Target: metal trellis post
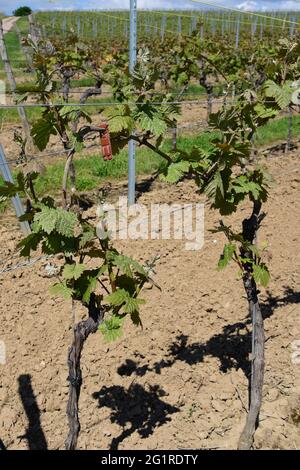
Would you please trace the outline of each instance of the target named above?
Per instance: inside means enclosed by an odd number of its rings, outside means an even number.
[[[4,180],[11,183],[14,183],[8,164],[6,160],[3,148],[1,144],[0,145],[0,169]],[[12,201],[17,217],[19,217],[25,214],[24,209],[22,203],[18,194],[12,198]],[[25,235],[30,235],[31,231],[30,227],[27,221],[20,222],[20,223],[22,231]]]
[[[137,56],[137,0],[130,0],[130,45],[129,43],[130,54],[129,69],[131,73],[132,73],[136,64]],[[129,142],[128,169],[128,205],[133,205],[135,202],[135,141],[131,139]]]

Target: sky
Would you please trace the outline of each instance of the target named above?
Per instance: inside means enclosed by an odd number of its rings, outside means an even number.
[[[107,10],[108,0],[9,0],[0,0],[0,10],[6,14],[11,14],[14,9],[22,5],[28,5],[34,10],[77,10],[102,9]],[[222,6],[238,8],[245,11],[256,10],[268,11],[269,10],[300,10],[300,0],[207,0]],[[138,8],[144,9],[192,9],[201,8],[200,4],[195,3],[190,0],[137,0]],[[110,9],[128,8],[130,2],[129,0],[110,0],[109,5]]]

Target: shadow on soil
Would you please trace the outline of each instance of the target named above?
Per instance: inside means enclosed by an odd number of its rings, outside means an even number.
[[[252,368],[249,359],[249,355],[251,351],[251,318],[246,318],[244,322],[239,322],[224,326],[221,332],[213,336],[205,343],[196,343],[188,344],[189,337],[183,334],[176,337],[174,342],[170,345],[167,357],[151,365],[140,365],[131,359],[127,359],[118,369],[118,373],[122,376],[130,376],[132,373],[138,376],[142,376],[151,371],[159,374],[163,368],[170,367],[177,361],[182,361],[192,365],[203,361],[205,356],[209,356],[218,357],[220,364],[220,371],[225,372],[233,368],[237,370],[241,368],[248,379]],[[269,292],[265,301],[260,303],[264,319],[270,318],[276,309],[284,305],[300,303],[300,293],[296,292],[286,287],[282,296],[272,296]]]
[[[218,357],[222,373],[232,369],[241,369],[249,380],[251,369],[251,365],[248,358],[251,351],[251,318],[246,318],[244,322],[240,322],[224,326],[221,332],[213,336],[205,343],[195,343],[189,344],[189,337],[183,334],[177,336],[170,346],[167,356],[158,362],[152,364],[140,365],[137,360],[127,359],[117,370],[120,376],[143,376],[149,372],[160,374],[163,368],[170,367],[178,361],[183,361],[189,365],[193,365],[202,362],[206,356]],[[155,428],[171,420],[170,415],[179,411],[179,409],[169,405],[160,398],[164,396],[164,391],[158,386],[151,387],[147,392],[141,385],[134,383],[127,390],[120,386],[103,387],[99,392],[93,394],[93,398],[97,399],[99,407],[107,407],[111,409],[111,422],[120,425],[123,429],[122,433],[111,441],[111,449],[118,449],[119,444],[136,431],[142,437],[146,437],[153,433]],[[283,305],[300,303],[300,293],[294,291],[287,287],[283,295],[275,297],[269,294],[265,301],[261,303],[262,312],[265,319],[271,317],[276,309]],[[141,363],[145,357],[140,353]]]
[[[19,437],[27,440],[29,450],[47,450],[47,442],[43,431],[41,426],[40,417],[41,413],[37,403],[35,395],[32,386],[31,375],[27,374],[23,374],[18,377],[19,389],[18,388],[19,395],[27,417],[28,421],[28,425],[26,431],[24,435]]]
[[[176,407],[171,406],[161,399],[166,393],[157,385],[151,386],[148,392],[140,384],[132,384],[127,390],[121,386],[116,386],[104,387],[98,392],[93,394],[93,398],[98,400],[98,408],[107,407],[111,409],[111,422],[120,425],[123,429],[120,435],[112,440],[110,447],[111,450],[116,450],[124,440],[135,432],[139,434],[141,438],[145,438],[152,434],[157,427],[161,426],[171,420],[171,415],[179,411]]]

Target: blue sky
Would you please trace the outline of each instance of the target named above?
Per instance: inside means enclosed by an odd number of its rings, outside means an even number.
[[[24,4],[29,6],[35,10],[45,10],[56,9],[67,10],[90,9],[108,9],[108,4],[110,9],[116,8],[126,8],[129,4],[129,0],[110,0],[108,3],[107,0],[9,0],[0,0],[0,11],[10,14],[17,7]],[[210,0],[217,4],[229,7],[237,7],[243,10],[272,10],[276,9],[291,10],[300,10],[300,0]],[[188,8],[197,8],[197,4],[189,0],[137,0],[139,8],[179,8],[183,9]]]

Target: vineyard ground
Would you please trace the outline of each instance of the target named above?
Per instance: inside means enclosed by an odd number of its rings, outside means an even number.
[[[234,266],[225,273],[215,271],[224,240],[221,235],[209,232],[218,221],[217,214],[205,206],[205,247],[199,252],[186,252],[181,241],[118,242],[119,247],[142,261],[160,253],[156,279],[163,292],[149,286],[145,292],[146,304],[142,310],[144,329],[137,329],[128,322],[123,338],[112,345],[105,344],[100,333],[89,338],[82,358],[84,383],[80,401],[82,430],[79,441],[79,449],[139,449],[217,448],[234,449],[246,418],[248,359],[250,348],[250,324],[247,315],[247,303]],[[21,269],[1,275],[0,311],[1,315],[0,339],[6,342],[8,363],[1,367],[0,386],[0,438],[8,449],[62,448],[67,430],[65,413],[67,398],[67,349],[72,337],[70,303],[62,300],[50,298],[49,289],[54,280],[47,277],[44,261],[31,268]],[[268,291],[261,292],[266,331],[266,376],[260,426],[255,438],[255,448],[299,449],[300,366],[293,364],[291,358],[293,341],[300,339],[300,281],[299,228],[300,200],[299,149],[286,155],[278,154],[268,158],[268,166],[278,181],[266,206],[268,215],[263,224],[260,241],[268,238],[270,245],[269,265],[273,276]],[[185,181],[174,187],[156,181],[149,192],[142,193],[140,203],[187,203],[198,201],[192,181]],[[10,256],[19,237],[17,224],[11,212],[2,218],[0,232],[0,259]],[[237,228],[250,209],[246,204],[238,216],[231,216],[232,225]],[[126,183],[118,181],[114,184],[113,198],[126,191]],[[77,319],[83,314],[77,310]]]
[[[5,34],[12,30],[15,24],[18,20],[20,18],[16,17],[12,16],[13,17],[4,18],[3,21],[3,30],[4,34]]]

